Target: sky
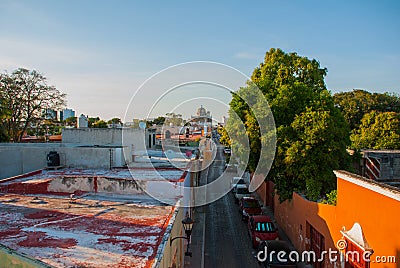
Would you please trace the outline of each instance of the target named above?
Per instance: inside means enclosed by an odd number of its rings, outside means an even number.
[[[237,70],[237,74],[246,80],[255,68],[262,62],[266,52],[272,47],[316,59],[329,70],[325,82],[332,93],[360,88],[373,92],[392,92],[400,94],[400,1],[306,1],[293,0],[269,1],[102,1],[94,0],[80,1],[48,0],[26,1],[0,0],[0,72],[11,72],[20,67],[37,70],[47,77],[50,84],[67,94],[68,107],[74,109],[78,115],[98,116],[106,120],[116,117],[129,121],[133,118],[155,117],[155,112],[144,108],[129,110],[130,105],[145,104],[149,107],[154,107],[154,98],[145,97],[160,93],[145,85],[160,73],[186,62],[209,61]],[[204,89],[204,99],[192,98],[193,92],[200,89],[188,85],[180,94],[187,95],[187,101],[172,96],[163,99],[165,103],[178,102],[172,110],[159,109],[159,115],[169,112],[181,113],[186,117],[195,112],[201,103],[219,120],[227,112],[230,96],[229,91]],[[139,100],[132,101],[137,91],[145,88],[145,92]]]

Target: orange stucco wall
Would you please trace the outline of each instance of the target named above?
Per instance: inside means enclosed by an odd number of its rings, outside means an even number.
[[[274,200],[273,196],[273,192],[274,186],[273,182],[269,181],[264,181],[256,191],[258,195],[262,200],[264,205],[266,206],[270,206],[272,208]]]
[[[400,202],[394,199],[344,180],[338,177],[338,193],[337,210],[340,222],[337,227],[345,226],[346,230],[350,229],[355,221],[359,222],[363,230],[364,234],[370,246],[375,251],[373,256],[396,256],[397,264],[383,264],[371,263],[371,267],[400,267]]]
[[[296,249],[300,251],[309,250],[309,240],[305,239],[310,236],[307,230],[307,223],[309,224],[325,237],[325,250],[329,249],[336,250],[336,242],[342,238],[340,231],[343,227],[347,230],[351,229],[354,223],[357,222],[361,225],[364,235],[370,246],[375,251],[370,260],[374,261],[376,256],[396,256],[396,263],[383,263],[371,262],[369,267],[400,267],[400,202],[392,198],[348,181],[339,177],[337,180],[338,194],[337,205],[333,206],[309,201],[295,193],[292,200],[279,203],[277,195],[275,196],[274,209],[276,220],[291,240]],[[324,267],[334,267],[334,264],[330,264],[326,259]]]
[[[337,232],[339,237],[339,229],[335,230],[336,214],[336,207],[331,205],[321,204],[314,202],[310,202],[298,194],[294,194],[292,200],[279,203],[278,197],[276,195],[275,206],[275,211],[274,211],[277,222],[282,228],[288,236],[297,250],[301,252],[309,249],[309,239],[308,241],[309,234],[307,228],[307,223],[312,225],[316,230],[324,236],[325,240],[325,249],[330,248],[335,249],[335,241],[330,232]],[[326,260],[326,267],[329,266],[328,260]]]

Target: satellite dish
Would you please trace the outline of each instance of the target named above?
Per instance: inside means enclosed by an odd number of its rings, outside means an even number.
[[[139,128],[143,130],[146,128],[146,123],[144,122],[139,122]]]

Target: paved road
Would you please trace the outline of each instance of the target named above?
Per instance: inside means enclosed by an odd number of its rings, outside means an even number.
[[[205,231],[204,265],[206,268],[225,267],[233,268],[260,267],[254,257],[254,250],[252,249],[250,240],[247,231],[247,226],[241,219],[238,208],[234,201],[232,194],[229,194],[206,206]],[[216,179],[224,170],[224,165],[223,146],[218,146],[216,158],[209,168],[207,179],[208,183]]]

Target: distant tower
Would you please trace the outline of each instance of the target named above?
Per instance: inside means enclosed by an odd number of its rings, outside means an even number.
[[[201,105],[200,109],[199,107],[197,111],[197,116],[206,116],[207,114],[207,112],[205,108]]]
[[[81,114],[79,118],[78,119],[78,128],[88,128],[88,120],[87,116],[86,116],[82,114]]]

